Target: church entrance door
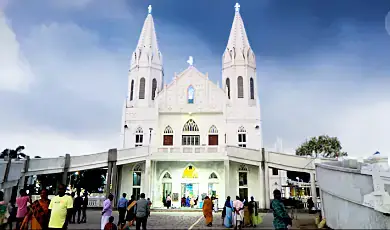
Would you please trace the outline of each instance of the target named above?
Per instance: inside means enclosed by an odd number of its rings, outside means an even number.
[[[188,198],[187,197],[196,199],[199,195],[199,184],[197,183],[182,183],[181,185],[182,197]]]

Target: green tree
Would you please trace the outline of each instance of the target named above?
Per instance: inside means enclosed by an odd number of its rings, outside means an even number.
[[[10,157],[12,159],[25,159],[27,156],[23,153],[21,152],[26,148],[23,146],[19,146],[15,149],[4,149],[0,154],[0,159],[4,159],[6,157]]]
[[[312,137],[310,140],[306,141],[299,146],[296,150],[296,155],[303,156],[321,157],[334,158],[343,156],[347,156],[347,153],[342,151],[342,148],[340,142],[337,137],[330,137],[327,135],[323,135],[316,137]]]

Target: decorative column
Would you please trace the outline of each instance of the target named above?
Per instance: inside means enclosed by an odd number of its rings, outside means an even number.
[[[27,178],[26,174],[28,171],[29,166],[30,158],[31,157],[27,156],[25,161],[24,164],[24,169],[23,173],[22,173],[18,183],[19,190],[22,189],[26,189],[27,185],[28,177]]]
[[[117,170],[114,170],[115,171],[115,175],[113,175],[113,169],[115,166],[116,168],[117,154],[117,149],[110,149],[108,152],[108,166],[106,182],[106,197],[108,197],[108,196],[111,192],[112,178],[115,178]]]
[[[150,198],[151,194],[150,192],[151,176],[151,172],[150,174],[151,168],[151,161],[150,159],[146,159],[145,162],[145,178],[144,182],[143,191],[141,192],[145,193],[146,198]]]
[[[71,161],[70,154],[66,154],[64,160],[64,168],[63,170],[61,183],[65,185],[67,185],[68,173]]]
[[[225,197],[230,196],[231,196],[231,199],[235,200],[235,197],[232,197],[230,193],[230,165],[229,160],[224,160],[224,169],[225,185]]]
[[[264,187],[264,195],[265,203],[264,201],[265,207],[265,209],[270,209],[270,192],[269,175],[268,158],[264,148],[262,148],[262,156],[264,164],[263,168],[264,172],[264,181],[263,179]]]
[[[310,172],[310,176],[311,192],[312,199],[313,201],[316,208],[317,206],[317,198],[316,187],[315,178],[315,174],[314,172]]]

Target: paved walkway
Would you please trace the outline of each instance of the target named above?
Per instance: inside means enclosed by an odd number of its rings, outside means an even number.
[[[221,212],[214,214],[213,223],[213,227],[207,227],[206,228],[202,212],[152,212],[147,225],[148,229],[193,229],[191,230],[199,229],[226,229],[222,224]],[[90,210],[87,214],[88,220],[88,224],[71,224],[68,229],[100,229],[100,224],[101,212],[97,210]],[[247,229],[273,229],[272,224],[273,217],[271,213],[263,213],[263,223],[255,228],[244,228]],[[303,214],[298,217],[300,219],[312,219],[313,217],[307,214]],[[115,223],[117,223],[118,213],[114,211],[113,215],[115,218]],[[298,226],[294,226],[295,228],[299,228]]]

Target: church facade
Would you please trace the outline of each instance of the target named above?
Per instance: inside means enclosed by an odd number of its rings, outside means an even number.
[[[153,207],[162,207],[166,196],[171,195],[172,205],[178,207],[183,196],[201,200],[205,195],[218,197],[220,208],[228,195],[234,198],[237,194],[246,199],[252,196],[262,204],[264,200],[263,170],[259,162],[253,162],[253,156],[261,156],[262,140],[260,106],[258,95],[255,54],[251,48],[239,9],[236,3],[234,18],[227,45],[222,58],[222,88],[211,81],[207,73],[200,72],[193,64],[192,56],[188,61],[189,67],[175,76],[170,83],[164,83],[163,56],[159,49],[156,32],[150,7],[141,32],[137,47],[132,54],[129,74],[128,95],[124,105],[121,140],[123,148],[138,148],[142,151],[147,151],[145,161],[124,165],[119,170],[119,192],[138,196],[142,192],[153,201]]]

